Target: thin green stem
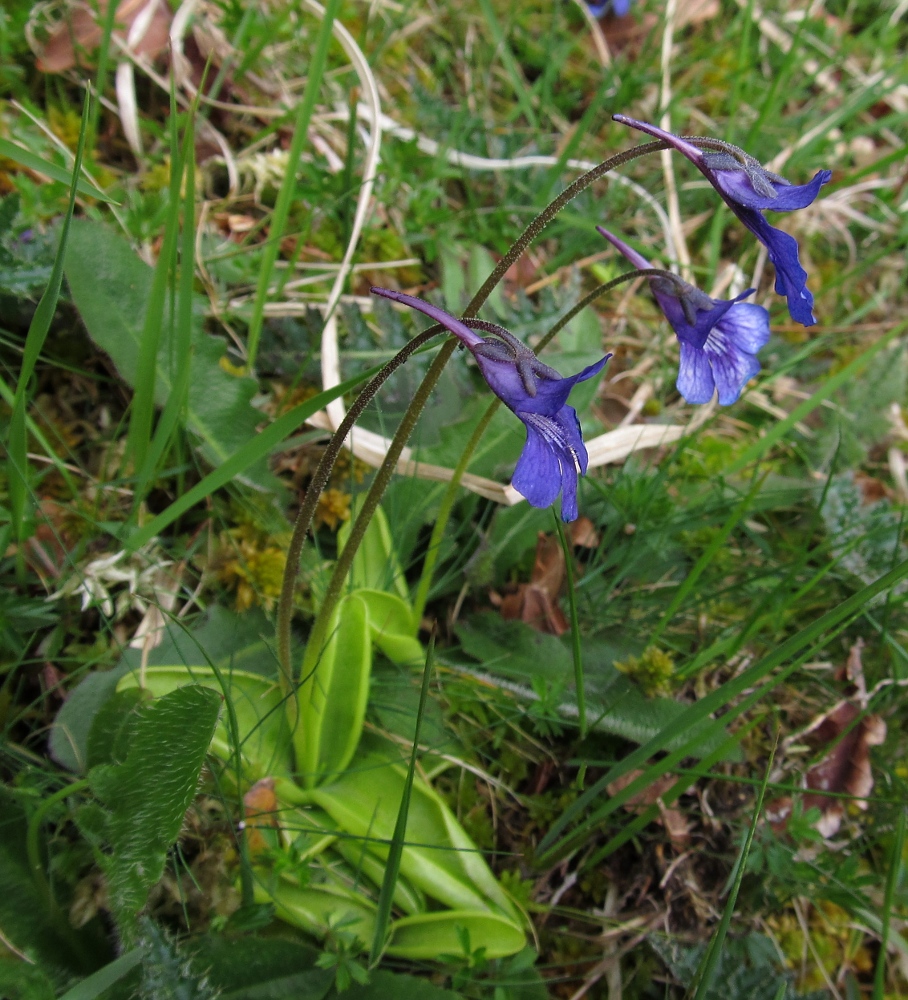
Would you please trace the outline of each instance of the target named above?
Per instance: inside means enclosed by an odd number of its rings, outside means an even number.
[[[318,500],[328,481],[338,455],[347,436],[362,413],[384,383],[410,356],[444,329],[436,324],[418,335],[406,345],[368,383],[353,403],[328,444],[310,483],[297,516],[288,550],[277,614],[277,637],[281,687],[285,697],[293,693],[293,676],[291,660],[291,622],[293,610],[293,599],[303,545],[314,516]]]
[[[303,674],[314,668],[327,637],[329,623],[350,567],[373,514],[385,491],[404,447],[427,400],[452,354],[457,342],[453,340],[443,346],[426,375],[397,429],[388,452],[378,472],[331,577],[326,594],[310,635]],[[463,313],[464,321],[475,318],[478,311],[515,261],[564,206],[598,179],[614,169],[643,155],[669,148],[669,144],[660,140],[640,145],[610,158],[589,171],[573,182],[528,225],[473,297]],[[289,647],[289,616],[286,623],[279,622],[279,636],[286,634]],[[289,665],[289,648],[286,652],[286,661]],[[456,481],[452,481],[452,487],[456,490]]]
[[[394,831],[389,845],[384,877],[378,902],[373,939],[368,965],[373,968],[377,965],[386,942],[388,925],[404,847],[406,840],[407,822],[419,748],[421,728],[424,716],[434,657],[436,630],[433,626],[427,650],[413,736],[410,759]]]
[[[903,850],[906,834],[906,819],[908,812],[902,808],[899,816],[884,893],[880,946],[874,977],[873,1000],[884,1000],[885,990],[885,974],[889,941],[891,929],[891,916],[902,867]]]
[[[304,678],[314,669],[327,639],[334,608],[338,601],[354,558],[373,515],[389,483],[403,449],[441,373],[459,342],[456,338],[452,338],[443,345],[417,390],[395,434],[382,465],[379,469],[352,528],[350,535],[334,567],[321,607],[313,625],[307,645],[303,671]]]
[[[538,215],[532,220],[491,273],[464,311],[465,318],[475,316],[479,309],[510,268],[523,252],[564,207],[594,182],[612,170],[643,155],[669,148],[669,143],[660,140],[645,143],[616,155],[603,162],[578,178],[571,184]]]
[[[561,519],[556,511],[552,508],[556,529],[564,557],[571,628],[572,649],[580,734],[581,740],[586,736],[587,724],[584,677],[576,598],[573,563],[573,554],[568,542]]]
[[[678,276],[672,272],[656,268],[636,269],[598,286],[582,298],[556,322],[533,348],[537,354],[548,345],[555,336],[566,326],[584,309],[603,295],[622,284],[643,277],[660,277],[678,280]]]
[[[502,401],[496,398],[489,406],[477,424],[459,459],[443,496],[428,545],[421,575],[414,601],[414,617],[417,623],[421,620],[427,601],[444,534],[457,497],[461,481],[484,433]],[[655,268],[630,272],[599,286],[585,296],[556,322],[554,326],[543,336],[534,349],[538,353],[580,312],[594,301],[615,287],[634,278],[650,275],[671,275]]]
[[[444,534],[455,502],[457,498],[459,486],[474,452],[493,417],[501,404],[501,399],[495,399],[490,404],[478,422],[458,461],[444,494],[433,526],[424,561],[420,579],[414,601],[414,619],[418,627],[424,613]]]
[[[49,812],[58,804],[71,795],[81,792],[89,787],[89,780],[85,778],[73,782],[44,799],[29,820],[26,833],[26,854],[33,878],[40,892],[45,898],[51,919],[58,931],[67,941],[76,953],[81,955],[81,946],[67,917],[61,909],[54,896],[46,875],[40,849],[40,834],[42,826]]]

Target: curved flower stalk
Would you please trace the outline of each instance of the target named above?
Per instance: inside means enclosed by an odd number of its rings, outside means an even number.
[[[789,211],[805,208],[815,200],[822,186],[831,179],[831,170],[819,170],[808,184],[794,185],[780,176],[765,169],[756,159],[737,147],[719,140],[679,137],[650,124],[621,115],[614,115],[613,119],[666,142],[697,166],[719,193],[742,223],[763,243],[776,270],[775,292],[786,296],[791,317],[806,326],[815,324],[816,320],[813,314],[813,296],[806,286],[807,273],[799,262],[797,241],[790,235],[771,226],[762,214],[762,210]]]
[[[483,338],[455,317],[423,300],[395,291],[373,286],[371,292],[414,308],[444,326],[471,351],[489,387],[526,426],[527,438],[512,479],[513,486],[535,507],[548,507],[562,494],[561,516],[565,522],[578,518],[577,495],[578,475],[586,474],[588,458],[576,412],[566,401],[575,384],[593,377],[601,371],[611,354],[567,379],[540,361],[530,349],[505,329],[488,323],[481,328],[491,336]]]
[[[720,405],[729,405],[737,400],[745,384],[760,371],[760,365],[755,355],[768,341],[770,336],[768,312],[762,306],[740,302],[755,291],[750,289],[731,300],[715,300],[681,278],[666,272],[664,276],[649,277],[650,287],[657,302],[677,335],[681,350],[677,389],[689,404],[708,403],[717,389]],[[651,265],[637,252],[601,226],[596,229],[638,269],[651,269]]]

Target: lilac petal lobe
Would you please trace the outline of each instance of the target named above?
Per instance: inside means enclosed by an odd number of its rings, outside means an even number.
[[[737,349],[746,353],[755,354],[764,347],[770,338],[769,315],[765,308],[751,303],[737,303],[717,325]]]
[[[564,407],[571,391],[577,383],[594,377],[601,371],[612,355],[607,353],[602,359],[573,376],[556,380],[541,380],[536,383],[536,394],[533,398],[528,396],[513,407],[518,414],[522,411],[553,417]]]
[[[680,362],[676,388],[688,404],[707,404],[712,398],[715,385],[715,381],[708,357],[702,347],[695,347],[683,340],[680,343]]]
[[[723,196],[745,207],[758,210],[788,211],[801,209],[811,204],[819,194],[820,188],[830,180],[832,175],[830,170],[819,170],[811,181],[803,185],[784,185],[777,182],[771,182],[771,186],[776,192],[776,196],[772,199],[756,193],[746,172],[742,170],[721,170],[711,169],[709,178]]]
[[[760,213],[754,210],[732,206],[739,218],[767,248],[769,257],[776,270],[775,293],[786,296],[790,314],[795,321],[807,326],[813,325],[817,322],[812,312],[813,296],[806,287],[807,273],[800,264],[797,241],[790,235],[770,225]]]
[[[562,429],[567,452],[571,459],[570,466],[576,468],[582,475],[586,475],[588,467],[588,453],[583,440],[581,425],[576,410],[570,406],[565,406],[554,418]]]
[[[704,350],[711,366],[720,405],[729,405],[737,400],[746,383],[760,372],[760,365],[755,356],[751,353],[738,349],[730,337],[725,336],[720,329],[716,328],[707,340]]]
[[[527,434],[526,442],[515,469],[512,479],[512,485],[533,507],[543,508],[550,506],[556,499],[562,487],[562,474],[560,457],[547,440],[533,424],[524,420]]]
[[[701,349],[710,331],[735,304],[735,300],[710,300],[713,304],[709,310],[698,310],[694,325],[688,322],[680,301],[677,297],[654,291],[657,301],[681,343]]]
[[[406,305],[421,312],[436,322],[441,324],[464,343],[469,348],[474,347],[484,342],[482,338],[468,327],[460,320],[443,310],[421,299],[393,290],[374,286],[370,289],[371,293]]]

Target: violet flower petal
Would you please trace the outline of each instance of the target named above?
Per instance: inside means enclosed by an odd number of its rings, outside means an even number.
[[[736,401],[747,381],[759,372],[760,366],[755,355],[768,341],[770,335],[768,313],[763,307],[739,301],[753,293],[751,288],[731,300],[714,300],[679,278],[649,277],[654,297],[677,335],[680,345],[680,363],[676,385],[679,392],[689,404],[703,404],[711,400],[714,389],[718,389],[720,405],[727,405]],[[600,226],[597,230],[639,269],[648,269],[651,265],[639,253]],[[687,316],[685,306],[693,315],[693,323]],[[676,281],[677,293],[672,289]]]
[[[543,433],[544,428],[537,428],[534,423],[526,422],[526,442],[517,463],[512,479],[512,485],[532,506],[542,508],[550,506],[554,502],[562,488],[562,461],[560,453],[552,447],[550,436]],[[547,420],[540,417],[539,422]]]
[[[806,285],[808,274],[799,261],[798,243],[790,234],[771,226],[758,211],[731,205],[732,209],[744,225],[766,246],[769,258],[775,269],[774,289],[777,294],[786,296],[790,315],[795,321],[809,327],[816,323],[813,310],[814,297]]]
[[[705,404],[711,400],[714,392],[715,380],[709,358],[704,350],[696,347],[685,341],[680,341],[680,362],[676,385],[678,391],[688,404]]]
[[[811,181],[803,185],[783,184],[770,180],[769,183],[776,192],[776,198],[771,198],[758,194],[754,189],[750,179],[745,171],[711,169],[709,178],[726,200],[756,210],[791,211],[807,207],[816,199],[822,186],[831,179],[831,170],[819,170]],[[709,157],[707,153],[706,159],[708,168]]]
[[[750,379],[759,373],[760,366],[754,354],[739,349],[736,343],[733,331],[725,332],[720,324],[710,334],[702,353],[707,357],[714,379],[720,405],[729,405],[738,399],[743,388]]]
[[[716,189],[745,226],[765,245],[776,272],[775,291],[786,296],[791,317],[806,326],[815,324],[816,320],[812,312],[813,296],[806,287],[807,273],[800,264],[797,241],[788,234],[770,225],[761,214],[761,210],[790,211],[806,207],[816,199],[822,186],[831,179],[831,170],[820,170],[806,185],[792,185],[761,167],[757,161],[738,150],[734,154],[699,150],[697,146],[656,126],[621,115],[614,115],[613,119],[666,142],[696,165]],[[738,157],[746,157],[747,163],[740,162]]]
[[[442,325],[461,340],[469,349],[484,342],[482,337],[468,327],[460,320],[438,307],[428,302],[395,290],[376,287],[371,287],[371,293],[404,304],[421,312]]]
[[[470,349],[487,384],[525,425],[527,437],[511,483],[535,507],[548,507],[562,493],[561,515],[565,521],[577,518],[577,477],[587,471],[588,457],[576,411],[566,403],[574,385],[598,374],[609,359],[610,354],[568,379],[538,361],[532,352],[504,329],[486,339],[443,310],[415,297],[382,288],[373,288],[372,292],[414,308],[444,326]]]

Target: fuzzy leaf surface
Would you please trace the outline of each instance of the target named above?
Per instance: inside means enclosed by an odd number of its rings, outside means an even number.
[[[108,878],[111,907],[127,940],[136,938],[136,918],[152,886],[161,878],[168,850],[177,839],[183,818],[196,790],[202,766],[218,720],[222,700],[217,693],[193,684],[154,700],[140,710],[134,726],[127,756],[122,764],[99,765],[89,772],[90,787],[106,809],[105,835],[113,851],[103,861]]]

